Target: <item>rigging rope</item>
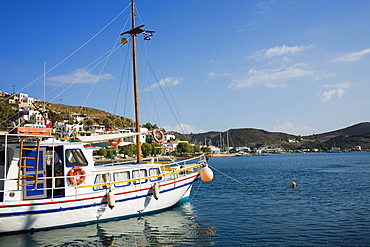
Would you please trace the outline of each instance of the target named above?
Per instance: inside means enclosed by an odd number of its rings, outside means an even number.
[[[100,30],[82,45],[73,52],[58,63],[50,69],[34,80],[28,84],[24,87],[17,91],[18,92],[20,92],[28,87],[37,81],[44,76],[49,73],[60,65],[76,53],[89,43],[92,40],[103,31],[112,23],[124,12],[126,11],[126,9],[130,7],[130,4],[118,14],[107,24]],[[46,96],[45,94],[44,98]],[[53,101],[55,99],[54,97]]]
[[[156,102],[154,99],[153,91],[151,86],[150,84],[149,73],[148,69],[150,68],[150,65],[147,52],[146,46],[147,42],[144,41],[144,50],[139,43],[140,50],[143,50],[144,55],[146,63],[149,66],[146,66],[146,74],[147,78],[148,90],[150,94],[150,102],[153,102],[154,111],[155,111],[159,126],[162,126],[158,112]],[[149,115],[150,112],[148,108],[147,109],[148,118],[150,121],[151,117]],[[147,102],[146,106],[148,107],[149,104]],[[146,98],[145,99],[146,101]]]
[[[127,49],[126,56],[125,56],[126,58],[124,62],[121,74],[119,87],[118,89],[115,105],[114,109],[113,114],[116,115],[116,112],[118,103],[121,90],[122,86],[124,73],[125,71],[128,58],[128,56],[130,49]],[[126,91],[126,99],[127,97],[127,89]],[[126,100],[125,102],[124,109],[126,105]]]
[[[115,48],[114,49],[111,53],[110,53],[94,66],[89,70],[77,79],[70,85],[57,95],[50,101],[53,101],[54,100],[67,90],[72,86],[75,84],[91,71],[95,68],[101,63],[107,59],[108,59],[111,54],[112,53],[119,49],[120,46],[119,46]]]
[[[163,79],[159,80],[153,68],[149,62],[148,58],[146,56],[146,60],[150,69],[152,72],[155,79],[158,83],[157,84],[161,91],[167,104],[168,105],[171,112],[172,113],[183,132],[186,133],[181,117],[177,108],[175,102],[169,89],[169,87],[163,73],[161,69],[154,53],[153,51],[153,53],[154,57],[156,61],[161,75]],[[164,90],[163,85],[167,88],[168,93],[170,97],[170,100],[167,96]],[[142,51],[142,48],[139,43],[139,47]],[[185,135],[187,139],[189,137]],[[160,82],[164,81],[163,82],[163,83]]]

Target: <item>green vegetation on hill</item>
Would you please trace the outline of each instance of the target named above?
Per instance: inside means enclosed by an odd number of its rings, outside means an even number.
[[[17,109],[1,101],[0,104],[0,130],[9,130],[7,129],[14,126],[14,121],[18,115],[18,113]]]
[[[134,126],[134,121],[130,119],[123,117],[117,116],[110,113],[92,108],[79,106],[72,106],[47,102],[46,107],[49,112],[51,120],[54,121],[69,120],[68,114],[76,113],[87,116],[86,117],[83,124],[88,125],[104,125],[108,128],[113,129],[117,128],[132,127]]]

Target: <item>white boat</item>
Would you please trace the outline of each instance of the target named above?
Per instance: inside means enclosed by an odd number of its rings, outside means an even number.
[[[14,232],[33,231],[106,221],[150,213],[170,207],[182,200],[189,197],[193,183],[200,177],[205,181],[212,180],[213,175],[204,156],[180,161],[172,161],[168,163],[143,162],[141,155],[140,140],[140,126],[138,113],[136,108],[136,132],[83,137],[78,137],[79,142],[71,142],[67,140],[59,140],[50,135],[49,131],[40,131],[36,133],[29,129],[23,133],[0,133],[0,234]],[[85,148],[86,144],[124,138],[137,135],[137,159],[135,163],[114,163],[102,165],[96,165],[93,159],[92,150]],[[132,29],[127,33],[132,37],[134,55],[135,47],[136,35],[144,31],[139,27],[135,27],[134,16],[134,1],[132,0]],[[163,135],[156,129],[152,134],[161,134],[152,138],[161,142]],[[134,75],[135,95],[137,102],[137,81]],[[134,56],[134,71],[136,66],[135,55]]]

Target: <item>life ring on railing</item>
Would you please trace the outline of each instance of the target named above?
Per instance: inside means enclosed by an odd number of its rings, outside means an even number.
[[[122,142],[122,138],[118,139],[117,141],[109,140],[109,143],[114,146],[118,145]],[[118,134],[118,132],[114,132],[113,134]]]
[[[159,129],[154,129],[152,132],[152,136],[155,142],[159,143],[163,143],[165,139],[164,136],[163,132]],[[160,135],[160,138],[157,137],[157,135]]]
[[[86,173],[83,168],[76,166],[69,171],[67,175],[69,176],[68,178],[69,182],[75,185],[79,185],[83,183],[86,177],[85,175]]]

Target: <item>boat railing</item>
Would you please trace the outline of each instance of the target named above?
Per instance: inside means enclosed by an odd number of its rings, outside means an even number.
[[[107,182],[88,185],[78,185],[74,187],[77,189],[96,187],[105,187],[113,185],[122,184],[124,183],[139,182],[133,185],[141,185],[142,181],[164,180],[165,181],[172,180],[182,177],[180,176],[185,176],[190,173],[195,173],[197,168],[205,166],[206,162],[198,162],[192,165],[182,166],[180,164],[176,167],[171,167],[174,169],[162,169],[162,173],[157,175],[147,176],[135,178],[125,179],[127,180],[111,181]],[[110,179],[115,171],[104,171],[106,172],[92,174],[93,177],[99,174],[107,174]],[[67,176],[72,178],[75,176]]]
[[[32,190],[37,190],[52,191],[48,198],[52,198],[56,197],[54,191],[69,188],[70,190],[71,186],[75,189],[75,197],[79,194],[78,190],[81,189],[92,188],[111,189],[113,186],[123,184],[130,184],[129,188],[135,187],[140,187],[147,183],[143,181],[164,181],[162,182],[171,181],[175,181],[189,174],[194,174],[198,172],[200,168],[206,165],[205,159],[202,159],[196,163],[189,164],[189,160],[180,161],[173,163],[169,166],[161,166],[161,172],[155,175],[132,178],[122,180],[114,181],[113,174],[121,170],[109,171],[96,171],[90,174],[84,174],[85,178],[83,183],[79,184],[79,185],[70,181],[77,181],[79,175],[71,176],[38,177],[38,183],[44,183],[41,181],[45,180],[44,184],[48,184],[51,186],[46,186],[43,188],[29,189]],[[18,192],[22,190],[22,188],[17,190],[15,186],[13,189],[4,189],[4,185],[8,182],[15,182],[19,179],[16,177],[12,178],[0,178],[0,202],[4,200],[3,193]],[[96,183],[95,179],[97,175],[105,175],[106,181]],[[62,182],[63,186],[56,186],[58,180]],[[90,183],[86,183],[85,181],[93,181]]]

